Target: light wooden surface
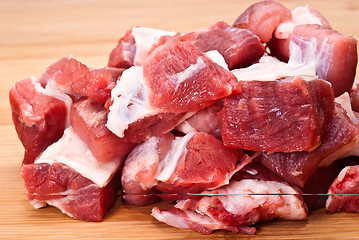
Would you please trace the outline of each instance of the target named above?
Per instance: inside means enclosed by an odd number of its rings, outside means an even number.
[[[62,1],[18,0],[0,0],[0,7],[0,168],[0,239],[319,239],[351,239],[359,237],[359,214],[326,214],[324,210],[319,210],[312,213],[308,220],[295,222],[287,221],[273,221],[258,226],[258,233],[254,236],[244,236],[224,231],[218,231],[208,237],[189,230],[180,230],[158,222],[149,215],[152,206],[139,208],[126,205],[120,199],[101,224],[73,220],[51,207],[38,210],[33,209],[26,199],[22,180],[19,173],[23,150],[12,125],[11,115],[8,100],[8,92],[15,82],[30,76],[39,77],[49,64],[60,58],[71,54],[84,63],[92,67],[99,67],[107,64],[108,55],[119,39],[132,25],[144,26],[186,32],[205,27],[219,20],[223,20],[231,24],[240,13],[254,1],[223,0],[213,1],[208,0],[192,1],[188,0],[166,1],[116,1],[66,0]],[[310,1],[290,0],[281,1],[290,8],[307,4],[316,8],[330,21],[332,27],[347,35],[353,35],[359,40],[359,0],[314,0]]]

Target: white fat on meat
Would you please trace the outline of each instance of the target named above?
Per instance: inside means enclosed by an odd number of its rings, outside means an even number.
[[[226,211],[235,215],[245,216],[259,207],[264,207],[264,211],[270,209],[269,215],[273,213],[279,218],[290,220],[297,220],[306,218],[307,214],[303,200],[297,196],[300,193],[287,184],[275,181],[267,181],[251,179],[245,179],[240,181],[233,181],[228,185],[215,190],[218,198],[221,202]],[[206,213],[208,206],[205,200],[202,205],[201,200],[197,205],[197,212]],[[262,211],[261,214],[265,214]]]
[[[135,40],[136,46],[136,50],[134,60],[134,65],[139,66],[143,64],[145,58],[149,53],[153,46],[158,43],[159,39],[163,36],[173,36],[177,33],[176,32],[170,31],[166,31],[152,28],[142,27],[133,27],[132,30],[132,34]]]
[[[176,74],[177,80],[176,82],[177,86],[181,83],[192,77],[194,75],[203,69],[206,65],[203,60],[202,57],[198,57],[197,61],[196,63],[191,65],[183,71]]]
[[[351,102],[350,97],[348,92],[344,92],[341,96],[335,98],[335,102],[340,104],[345,110],[348,116],[353,123],[358,124],[359,124],[358,119],[356,118],[351,106]]]
[[[177,137],[173,140],[172,145],[170,150],[165,157],[159,164],[156,179],[160,181],[165,182],[169,179],[175,170],[178,163],[181,157],[185,158],[187,150],[186,146],[187,146],[188,142],[191,140],[195,133],[191,132],[182,137]]]
[[[62,192],[58,192],[54,193],[54,195],[59,196],[64,196],[60,198],[48,199],[44,201],[39,200],[35,199],[31,200],[30,202],[33,207],[37,209],[44,207],[48,205],[53,206],[60,210],[64,213],[73,218],[75,217],[69,212],[65,210],[63,206],[68,203],[72,201],[77,200],[79,195],[78,193],[84,190],[86,190],[86,188],[92,188],[97,185],[93,183],[85,186],[76,190],[68,189]]]
[[[315,24],[322,25],[321,21],[316,15],[311,12],[309,7],[307,6],[301,6],[303,7],[298,7],[293,10],[292,11],[292,20],[290,21],[284,22],[279,25],[276,29],[274,33],[275,37],[279,39],[286,39],[289,37],[290,33],[292,33],[295,26],[299,25],[308,24]]]
[[[157,166],[160,160],[159,157],[158,147],[159,139],[158,137],[152,137],[144,142],[136,146],[131,152],[127,158],[123,171],[122,178],[122,182],[128,182],[137,178],[136,176],[140,170],[141,171],[150,170],[154,165]],[[153,179],[153,181],[144,183],[140,182],[139,183],[144,190],[150,189],[156,185],[157,183],[156,179]]]
[[[162,212],[156,207],[152,209],[152,211],[151,215],[157,219],[157,220],[165,223],[171,226],[176,227],[182,229],[186,229],[190,228],[190,224],[189,226],[188,221],[186,218],[179,217],[171,212],[165,211]]]
[[[236,69],[231,71],[236,77],[238,81],[272,81],[283,78],[293,76],[309,77],[309,78],[314,79],[319,75],[325,77],[328,71],[330,62],[329,57],[327,53],[331,51],[331,47],[328,43],[326,38],[320,45],[315,38],[310,39],[306,39],[299,37],[295,37],[295,41],[291,41],[289,45],[290,57],[288,63],[282,62],[275,58],[267,55],[262,56],[258,63],[252,65],[246,68]]]
[[[188,121],[185,121],[183,122],[176,127],[176,131],[177,130],[181,132],[186,134],[192,132],[197,132],[197,130],[190,125]]]
[[[53,85],[54,81],[49,81],[45,87],[45,88],[41,86],[42,85],[38,82],[37,82],[35,77],[31,77],[31,81],[34,86],[35,90],[40,93],[57,99],[62,101],[66,104],[67,110],[67,115],[66,126],[67,128],[70,124],[70,112],[71,106],[73,102],[70,96],[63,92],[62,92]]]
[[[204,54],[212,60],[212,61],[216,63],[220,66],[229,71],[227,63],[225,61],[224,57],[216,50],[212,50],[207,52]]]
[[[143,75],[143,68],[139,66],[135,66],[125,70],[122,74],[121,79],[117,81],[116,85],[111,92],[111,98],[112,104],[109,109],[107,124],[106,125],[108,129],[121,138],[124,137],[124,131],[128,128],[130,124],[140,119],[158,114],[159,110],[150,106],[148,95],[148,88]]]
[[[73,169],[84,177],[94,182],[97,186],[102,187],[106,186],[107,184],[112,178],[114,174],[118,169],[122,161],[122,158],[115,158],[107,162],[98,162],[88,147],[73,130],[71,126],[64,130],[64,135],[56,142],[51,145],[35,160],[35,164],[40,163],[47,163],[51,165],[56,162],[61,163]]]
[[[187,150],[186,147],[188,143],[192,138],[195,133],[190,133],[182,137],[175,137],[171,144],[171,147],[167,154],[161,160],[159,154],[159,137],[152,137],[140,144],[135,147],[130,154],[127,159],[123,171],[122,182],[129,182],[132,180],[138,182],[142,189],[146,190],[156,186],[159,181],[166,182],[171,176],[175,170],[179,160],[186,157]],[[147,169],[151,169],[153,166],[157,166],[157,170],[153,177],[151,182],[142,183],[141,181],[137,181],[137,175],[139,171],[144,171]]]
[[[293,76],[316,77],[316,71],[315,64],[302,63],[296,60],[296,56],[295,53],[291,62],[291,60],[287,63],[279,61],[278,59],[267,55],[264,55],[259,61],[259,62],[248,67],[247,68],[235,69],[231,71],[236,77],[238,81],[275,81],[275,80],[287,77]],[[292,47],[297,54],[301,53],[299,46],[293,45]],[[300,59],[302,59],[301,55],[300,55]]]
[[[175,83],[177,86],[181,83],[192,77],[194,75],[203,69],[206,65],[202,57],[201,56],[197,59],[196,63],[191,65],[183,71],[178,73],[173,76],[173,80],[176,80]],[[227,65],[222,55],[216,50],[212,50],[205,53],[205,55],[218,65],[227,70],[229,70]]]
[[[237,230],[234,227],[228,226],[220,222],[205,215],[200,214],[190,210],[182,210],[180,215],[173,213],[169,211],[161,211],[158,207],[153,207],[151,215],[159,221],[163,222],[171,226],[176,227],[182,229],[191,229],[197,225],[197,231],[204,233],[208,233],[213,230],[224,229],[235,231]],[[207,227],[207,230],[202,229]]]

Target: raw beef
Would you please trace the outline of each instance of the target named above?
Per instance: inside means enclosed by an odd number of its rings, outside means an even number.
[[[244,11],[234,22],[233,26],[240,28],[249,29],[258,36],[263,43],[269,42],[272,37],[273,33],[278,26],[282,23],[291,20],[292,16],[291,11],[280,3],[275,1],[262,1],[257,3],[253,4]]]
[[[115,201],[117,193],[119,189],[120,170],[123,158],[116,158],[105,163],[101,163],[96,160],[87,146],[77,135],[70,126],[65,132],[61,139],[50,146],[39,156],[33,164],[23,165],[21,170],[21,174],[24,180],[28,198],[33,206],[37,208],[43,207],[47,205],[51,205],[59,209],[66,214],[76,219],[91,221],[101,221],[103,217]]]
[[[104,216],[115,202],[117,190],[119,189],[119,184],[120,174],[117,174],[110,183],[103,187],[99,187],[90,180],[82,176],[72,169],[61,163],[55,163],[51,165],[46,163],[40,163],[38,164],[32,164],[24,165],[21,170],[21,174],[25,181],[25,185],[28,199],[35,208],[43,207],[47,204],[56,207],[69,216],[79,220],[94,221],[102,221]]]
[[[334,107],[334,100],[333,93],[329,84],[321,80],[313,80],[308,82],[299,77],[295,77],[276,81],[240,81],[243,92],[237,95],[225,98],[223,110],[219,114],[222,131],[222,138],[225,146],[231,148],[270,152],[290,152],[314,149],[319,145],[331,119]]]
[[[48,87],[44,88],[33,78],[29,78],[16,83],[14,87],[10,90],[9,97],[13,121],[17,134],[25,149],[23,164],[28,164],[33,163],[36,157],[51,144],[59,139],[62,135],[64,130],[68,123],[69,109],[72,102],[68,96]]]
[[[333,212],[337,211],[348,212],[359,212],[359,164],[354,166],[348,166],[342,169],[338,176],[331,185],[328,191],[329,196],[326,202],[326,210]]]
[[[165,194],[160,197],[168,199],[177,199],[189,193],[198,193],[208,189],[213,189],[227,184],[232,175],[252,159],[241,151],[224,148],[222,142],[209,134],[203,133],[190,133],[182,137],[176,137],[169,133],[164,136],[159,138],[152,137],[145,142],[135,147],[128,157],[123,168],[122,181],[123,190],[125,195],[124,197],[127,202],[137,205],[143,205],[153,201],[154,198],[145,194],[151,193],[155,190]],[[175,193],[175,197],[170,195]]]
[[[329,81],[332,85],[333,90],[336,97],[351,90],[354,80],[358,58],[357,53],[357,41],[352,37],[343,35],[334,30],[329,29],[317,24],[298,25],[293,29],[292,42],[301,48],[302,56],[300,59],[296,59],[297,62],[308,62],[313,61],[316,66],[316,72],[319,78],[325,80]]]
[[[181,38],[182,41],[188,41],[204,53],[212,50],[216,50],[224,57],[229,69],[249,66],[252,63],[257,60],[264,54],[265,50],[259,38],[249,30],[229,26],[226,22],[220,21],[207,28],[184,34]]]
[[[257,164],[251,164],[246,166],[233,176],[230,184],[211,191],[201,192],[204,196],[200,199],[195,199],[181,200],[173,207],[167,210],[160,211],[157,207],[153,208],[152,214],[157,220],[162,221],[173,226],[193,229],[203,233],[209,233],[214,230],[219,229],[224,229],[236,232],[251,234],[255,233],[255,229],[254,224],[262,221],[268,221],[275,218],[281,218],[289,220],[301,220],[307,218],[307,209],[303,200],[299,195],[301,192],[293,188],[263,167]]]
[[[132,150],[135,145],[134,143],[128,142],[118,137],[106,128],[107,116],[106,109],[100,104],[88,98],[75,102],[72,106],[70,114],[72,128],[87,145],[96,159],[101,162],[108,161],[115,157],[119,157],[127,155]]]
[[[176,113],[197,111],[214,103],[219,99],[241,91],[237,87],[237,81],[233,74],[216,63],[211,60],[211,59],[188,42],[177,41],[162,45],[156,48],[146,59],[143,69],[143,75],[150,89],[149,93],[150,103],[153,106],[168,112]]]
[[[135,66],[124,71],[120,79],[111,93],[111,100],[108,109],[109,109],[107,122],[106,124],[107,128],[119,137],[124,138],[128,141],[139,143],[153,136],[161,136],[172,130],[180,123],[195,113],[172,113],[164,112],[156,107],[151,106],[149,96],[149,88],[143,76],[143,69],[139,66]]]
[[[358,126],[348,116],[346,111],[338,104],[336,104],[335,111],[330,122],[330,123],[319,147],[311,151],[303,151],[288,153],[282,153],[262,154],[259,159],[261,163],[288,182],[288,183],[303,187],[306,182],[315,172],[318,167],[324,167],[328,166],[335,160],[355,154],[358,142]]]
[[[162,37],[168,37],[172,36],[176,34],[175,32],[170,32],[152,28],[140,27],[134,27],[129,30],[126,33],[118,42],[117,46],[111,51],[109,58],[108,65],[109,67],[124,68],[128,68],[132,66],[141,66],[143,63],[145,58],[153,48],[158,45]]]
[[[320,12],[313,8],[308,6],[303,7],[298,7],[292,10],[292,20],[281,23],[276,29],[274,33],[272,38],[268,44],[271,54],[283,61],[287,62],[290,56],[289,49],[290,42],[292,37],[293,30],[295,26],[306,24],[317,24],[322,26],[325,28],[331,28],[329,22],[322,16]]]
[[[111,90],[115,86],[115,82],[122,73],[123,69],[106,67],[97,69],[92,69],[88,67],[72,57],[60,59],[56,62],[49,66],[39,80],[44,85],[50,85],[71,96],[76,99],[82,97],[89,97],[95,101],[103,104],[110,98]]]
[[[186,120],[177,126],[175,129],[185,134],[192,132],[205,132],[214,136],[219,139],[221,139],[221,135],[220,122],[217,116],[218,112],[223,108],[223,101],[219,100],[214,104],[210,106],[199,111],[191,117]]]

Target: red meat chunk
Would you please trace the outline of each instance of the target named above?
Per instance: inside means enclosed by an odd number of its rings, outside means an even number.
[[[352,122],[347,115],[345,110],[340,105],[336,105],[335,112],[332,117],[331,121],[319,147],[312,151],[306,151],[287,153],[282,153],[262,154],[260,158],[260,162],[269,169],[281,177],[289,183],[302,187],[303,187],[307,180],[314,174],[321,163],[324,160],[330,155],[341,149],[345,145],[350,143],[358,134],[358,126]]]
[[[300,25],[295,27],[293,31],[292,41],[301,48],[303,62],[313,61],[313,55],[315,59],[316,71],[318,78],[329,81],[332,85],[335,97],[339,96],[345,92],[349,92],[351,90],[355,77],[358,58],[357,47],[357,40],[352,37],[343,35],[334,30],[329,29],[319,25],[313,24],[309,24],[305,25]]]
[[[259,38],[249,30],[229,26],[227,23],[221,21],[212,25],[206,29],[201,29],[190,33],[184,34],[181,38],[182,41],[188,41],[204,53],[212,50],[216,50],[224,57],[229,69],[249,66],[253,62],[259,59],[264,54],[265,50]]]
[[[149,96],[148,97],[150,89],[147,85],[142,73],[142,67],[138,66],[134,66],[124,71],[120,79],[111,93],[111,100],[107,102],[106,106],[108,109],[108,117],[106,125],[111,132],[128,141],[138,143],[142,142],[153,136],[162,136],[173,129],[184,120],[194,114],[185,112],[177,113],[171,113],[151,106]]]
[[[125,194],[125,200],[132,204],[139,205],[147,204],[153,201],[153,197],[145,196],[145,194],[159,192],[163,193],[162,198],[174,200],[182,197],[176,194],[198,193],[207,189],[212,189],[227,184],[233,174],[250,161],[249,157],[241,151],[224,148],[222,142],[209,134],[203,133],[196,133],[188,134],[183,137],[174,137],[170,132],[164,136],[159,138],[151,138],[134,149],[127,158],[123,169],[122,180],[123,189]]]
[[[111,52],[109,58],[108,65],[109,67],[124,68],[128,68],[132,66],[141,66],[143,63],[146,57],[152,50],[158,46],[163,44],[166,40],[177,33],[174,32],[169,32],[157,29],[144,27],[133,27],[127,31],[125,35],[119,40],[117,45]]]
[[[47,204],[53,205],[71,217],[79,220],[94,221],[102,221],[103,217],[114,203],[116,199],[116,194],[119,188],[119,180],[120,176],[119,171],[105,187],[99,187],[90,180],[84,177],[74,170],[61,163],[48,164],[46,163],[40,163],[38,164],[32,164],[24,165],[21,169],[21,174],[25,182],[25,186],[27,193],[27,197],[32,204],[36,207],[41,207]]]
[[[233,26],[240,28],[249,29],[259,37],[262,42],[267,43],[272,37],[273,33],[280,23],[291,20],[291,11],[280,3],[275,1],[262,1],[252,5],[245,10],[234,22]]]
[[[89,68],[74,58],[70,57],[61,59],[49,66],[45,72],[41,77],[39,81],[44,85],[48,84],[52,84],[62,92],[70,94],[72,97],[77,98],[85,96],[90,98],[99,103],[104,104],[110,97],[111,91],[115,85],[115,82],[122,73],[123,69],[106,67],[105,68],[93,69]]]
[[[23,164],[28,164],[33,163],[35,158],[48,146],[59,139],[62,135],[66,126],[68,112],[68,108],[65,102],[54,97],[43,93],[36,90],[35,86],[36,82],[30,79],[26,79],[16,83],[14,87],[10,90],[9,97],[13,121],[17,134],[25,149]],[[44,89],[38,84],[37,82],[39,88]]]
[[[128,68],[134,65],[133,63],[136,49],[135,40],[132,34],[132,29],[131,29],[126,32],[126,34],[120,39],[119,40],[117,46],[112,50],[109,57],[108,66],[111,67],[124,68]]]
[[[295,8],[292,12],[292,17],[291,21],[287,21],[280,24],[276,29],[268,45],[271,55],[276,57],[282,61],[288,62],[290,55],[290,43],[292,36],[293,30],[295,26],[306,24],[319,24],[325,28],[332,29],[329,23],[320,12],[311,7],[307,6],[305,7],[299,7]]]
[[[186,146],[187,152],[183,158],[180,158],[174,171],[167,181],[159,182],[156,189],[163,193],[197,193],[207,189],[214,189],[227,183],[231,175],[236,171],[237,161],[243,161],[247,156],[241,151],[234,151],[230,149],[226,149],[221,141],[206,133],[195,133]]]
[[[101,162],[110,160],[115,157],[120,157],[128,154],[132,150],[135,145],[134,143],[128,142],[118,137],[106,128],[107,114],[106,109],[100,104],[88,98],[87,99],[80,100],[72,105],[71,112],[71,125],[74,130],[89,147],[96,159]]]
[[[262,82],[260,81],[244,81],[240,83],[244,91],[237,95],[225,98],[223,110],[219,114],[222,130],[222,138],[225,146],[232,148],[271,152],[290,152],[307,150],[316,148],[320,143],[323,135],[331,119],[334,108],[334,99],[332,91],[329,84],[321,80],[306,81],[299,77],[282,80]]]
[[[187,42],[178,41],[173,43],[171,42],[157,47],[147,58],[143,67],[143,74],[150,89],[149,98],[152,106],[162,109],[163,111],[175,113],[197,111],[214,103],[219,99],[230,95],[236,91],[241,91],[237,88],[238,84],[234,75],[211,60],[195,47]]]

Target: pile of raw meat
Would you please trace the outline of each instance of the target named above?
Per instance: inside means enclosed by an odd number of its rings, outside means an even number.
[[[72,57],[65,57],[50,65],[38,80],[33,77],[17,82],[10,92],[10,101],[14,125],[25,150],[21,173],[24,180],[28,199],[36,209],[50,204],[73,218],[88,221],[101,221],[118,196],[122,196],[127,203],[140,206],[151,204],[164,200],[174,204],[168,209],[152,208],[152,215],[158,220],[179,228],[191,228],[206,235],[219,228],[248,235],[256,232],[255,224],[277,218],[293,220],[306,219],[310,210],[325,207],[329,211],[359,212],[359,202],[359,190],[359,130],[358,126],[359,92],[355,80],[357,61],[357,41],[334,30],[318,11],[309,7],[299,7],[291,11],[278,2],[266,1],[251,5],[230,25],[221,20],[206,28],[187,33],[170,32],[144,27],[133,27],[123,36],[110,54],[107,67],[96,69],[88,67]]]

